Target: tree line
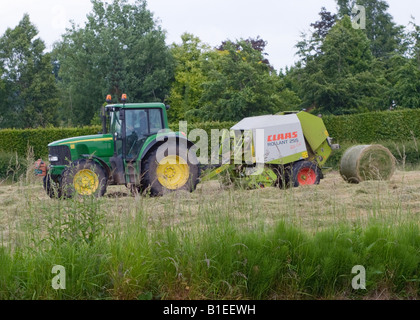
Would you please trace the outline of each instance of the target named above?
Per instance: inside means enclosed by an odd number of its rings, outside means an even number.
[[[302,35],[296,44],[297,64],[278,71],[271,65],[266,50],[267,42],[261,38],[226,40],[214,48],[204,43],[195,34],[183,33],[180,43],[166,45],[166,35],[149,10],[145,0],[139,0],[129,4],[127,0],[115,0],[111,3],[92,0],[92,9],[84,26],[72,25],[55,44],[52,52],[46,52],[45,43],[38,36],[37,28],[26,13],[15,28],[9,28],[0,38],[0,128],[28,128],[62,126],[83,126],[97,123],[99,110],[107,94],[111,94],[116,103],[123,93],[128,93],[129,102],[163,102],[171,105],[170,121],[238,121],[245,117],[284,111],[305,109],[312,112],[337,115],[408,108],[420,108],[420,28],[413,18],[408,26],[397,25],[388,11],[388,3],[383,0],[358,0],[357,4],[366,7],[366,29],[355,28],[352,19],[355,0],[338,0],[335,14],[322,7],[319,20],[309,24],[310,32]]]

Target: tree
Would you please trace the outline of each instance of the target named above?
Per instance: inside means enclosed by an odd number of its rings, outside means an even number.
[[[263,56],[267,56],[268,55],[265,51],[265,49],[268,43],[262,39],[261,39],[258,35],[256,39],[252,38],[249,38],[245,40],[241,40],[245,43],[248,44],[255,50],[260,52]],[[230,46],[233,44],[235,46],[237,51],[239,51],[243,50],[242,45],[241,47],[241,42],[236,42],[236,43],[229,40],[227,40],[222,42],[222,43],[219,47],[215,48],[220,51],[224,51]],[[269,60],[266,58],[260,61],[265,64],[268,65],[273,70],[275,69],[270,65]]]
[[[346,15],[351,16],[351,13],[356,4],[365,7],[366,17],[366,33],[368,38],[371,42],[371,51],[376,58],[388,59],[389,58],[398,51],[403,30],[403,26],[397,26],[393,20],[392,16],[387,11],[389,7],[388,3],[383,0],[337,0],[339,16],[342,18]]]
[[[406,42],[407,44],[407,53],[408,57],[414,60],[416,65],[419,70],[420,68],[420,26],[415,23],[414,19],[413,17],[413,21],[410,22],[411,27],[412,25],[412,30],[408,32],[406,36],[407,38]]]
[[[305,63],[309,60],[321,54],[321,46],[323,41],[329,32],[336,22],[337,18],[337,15],[331,13],[324,7],[322,7],[320,13],[321,20],[315,22],[310,25],[313,29],[311,36],[308,38],[305,33],[301,35],[302,40],[297,43],[296,47],[298,50],[297,54],[301,57],[301,62]]]
[[[128,0],[114,0],[111,4],[97,0],[91,0],[93,8],[83,29],[74,25],[63,35],[63,39],[55,45],[54,57],[60,66],[59,74],[63,96],[67,96],[65,108],[68,112],[67,116],[72,120],[73,124],[82,125],[89,124],[103,103],[106,94],[112,94],[116,103],[123,92],[127,93],[130,102],[138,102],[165,101],[173,74],[173,64],[168,47],[165,43],[165,33],[153,18],[153,14],[147,9],[146,0],[137,0],[131,5]]]
[[[415,59],[410,59],[398,68],[394,70],[392,75],[395,80],[395,83],[393,87],[393,96],[396,106],[404,108],[420,108],[420,69]]]
[[[404,55],[395,55],[390,61],[389,79],[392,83],[394,107],[403,108],[420,108],[420,26],[416,25],[414,19],[410,24],[411,28],[406,33],[403,41],[406,46]]]
[[[329,32],[336,22],[337,18],[337,15],[327,11],[325,7],[321,7],[321,11],[319,14],[321,18],[321,20],[311,24],[311,27],[313,27],[315,31],[314,34],[317,38],[323,39],[327,36]]]
[[[36,27],[30,21],[29,15],[25,14],[17,26],[13,29],[9,28],[0,39],[0,65],[2,68],[3,91],[6,91],[5,97],[6,102],[2,107],[2,118],[0,123],[0,127],[31,128],[56,124],[56,112],[59,104],[58,93],[52,71],[51,59],[49,54],[44,54],[45,44],[40,38],[36,38],[38,34]]]
[[[352,10],[352,9],[356,3],[355,2],[354,0],[336,0],[338,7],[338,16],[341,18],[347,15],[347,16],[351,16]]]
[[[316,108],[318,112],[341,114],[386,109],[390,104],[390,95],[387,90],[388,84],[384,76],[383,66],[373,56],[370,50],[370,42],[363,31],[352,28],[351,20],[347,15],[333,27],[323,41],[321,48],[321,54],[307,63],[306,67],[295,70],[294,75],[301,83],[300,95],[303,101],[302,107],[311,109]]]
[[[210,47],[202,43],[198,37],[188,33],[184,33],[181,37],[182,41],[180,45],[172,44],[171,52],[175,62],[174,82],[172,83],[169,100],[171,106],[171,110],[169,114],[169,120],[174,122],[181,120],[195,120],[192,118],[185,118],[189,111],[198,108],[200,104],[200,100],[204,91],[203,84],[207,79],[202,69],[202,64],[205,57],[206,53],[210,51]]]
[[[4,71],[0,64],[0,128],[4,127],[3,126],[2,124],[6,124],[8,122],[6,118],[8,109],[7,102],[6,83],[3,79]]]
[[[191,110],[190,113],[202,120],[231,121],[238,121],[245,117],[278,112],[285,106],[289,107],[299,99],[290,91],[283,92],[285,88],[283,83],[276,73],[272,72],[270,66],[263,62],[265,58],[262,52],[253,48],[252,44],[242,39],[236,42],[226,41],[220,50],[212,50],[203,63],[203,69],[208,79],[203,85],[204,89],[199,109]]]

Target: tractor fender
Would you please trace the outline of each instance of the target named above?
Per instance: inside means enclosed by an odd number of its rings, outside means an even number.
[[[80,156],[87,160],[92,160],[98,162],[104,169],[107,175],[108,180],[111,176],[111,169],[106,162],[102,159],[98,157],[93,155],[84,154]]]
[[[178,142],[180,140],[186,141],[188,149],[195,145],[190,141],[188,140],[186,136],[182,135],[177,135],[174,133],[166,135],[157,138],[147,146],[143,152],[140,157],[140,160],[143,160],[147,155],[150,151],[157,147],[158,147],[169,140]]]

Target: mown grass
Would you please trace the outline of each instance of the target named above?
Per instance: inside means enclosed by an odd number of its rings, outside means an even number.
[[[387,182],[371,181],[356,185],[347,185],[336,172],[328,174],[319,186],[285,190],[271,188],[256,190],[221,189],[215,181],[200,185],[195,193],[170,194],[161,198],[130,197],[124,189],[110,188],[107,197],[100,199],[87,198],[62,201],[49,199],[44,193],[39,181],[35,184],[24,179],[12,185],[0,185],[0,299],[259,299],[418,299],[420,294],[420,242],[418,194],[420,187],[417,183],[420,173],[399,171],[392,180]],[[52,268],[55,264],[66,267],[66,290],[52,289]],[[354,290],[351,285],[354,276],[351,272],[354,265],[363,265],[366,269],[366,290]]]

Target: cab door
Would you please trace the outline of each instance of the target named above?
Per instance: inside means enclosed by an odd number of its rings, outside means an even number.
[[[148,109],[125,109],[125,129],[125,135],[123,151],[123,157],[125,161],[126,173],[126,179],[130,184],[140,185],[141,169],[141,160],[140,153],[143,148],[146,141],[152,136],[158,133],[163,128],[162,113],[161,108],[150,108]]]
[[[112,167],[114,181],[118,184],[129,184],[140,185],[141,169],[141,161],[140,153],[144,145],[148,138],[158,133],[164,127],[162,111],[160,108],[140,109],[130,109],[128,108],[115,111],[111,120],[111,127],[114,137],[114,156],[110,160]]]
[[[125,173],[124,149],[125,149],[125,109],[117,109],[112,112],[111,117],[111,131],[113,135],[114,149],[114,155],[110,158],[112,182],[113,184],[120,185],[126,184]]]

